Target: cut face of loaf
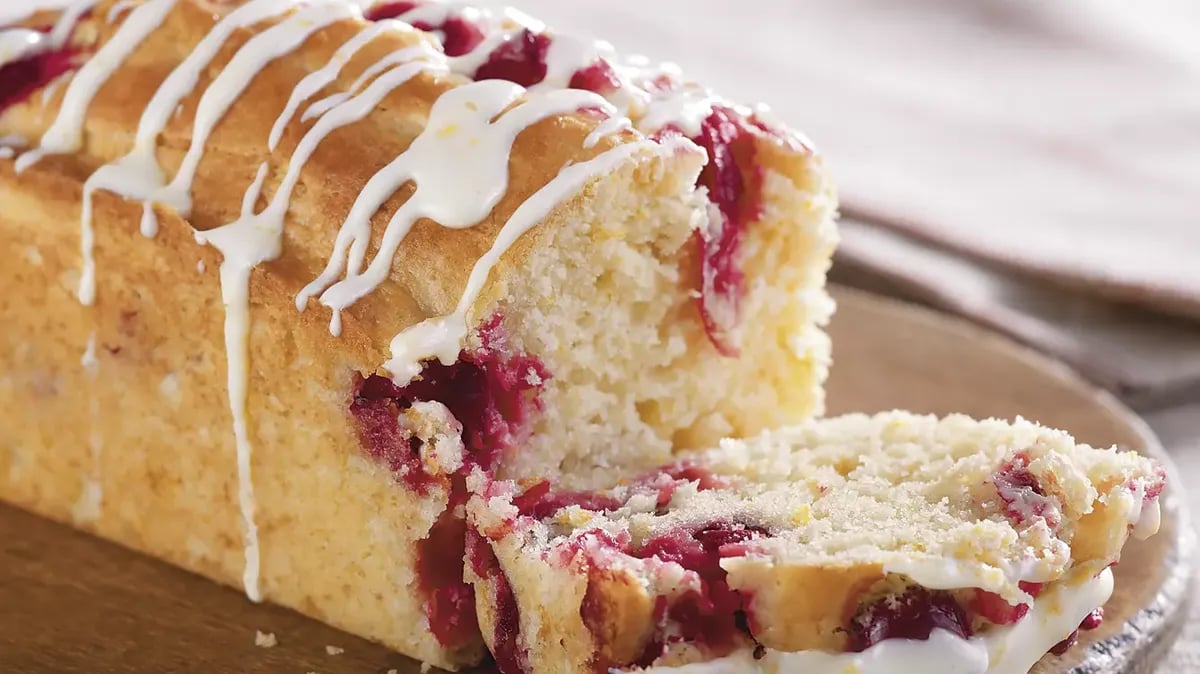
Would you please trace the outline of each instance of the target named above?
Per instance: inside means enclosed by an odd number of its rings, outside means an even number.
[[[582,488],[614,481],[617,466],[653,467],[675,452],[819,413],[829,345],[820,329],[831,308],[821,286],[833,243],[831,185],[803,139],[666,71],[621,63],[601,46],[559,35],[515,14],[496,15],[460,7],[389,3],[363,15],[356,2],[100,0],[60,13],[38,12],[0,32],[0,248],[9,252],[0,281],[0,336],[0,498],[145,551],[446,668],[473,664],[483,656],[471,589],[463,578],[465,478],[474,471],[499,478],[547,477]]]
[[[1075,445],[1070,436],[1025,422],[977,421],[958,416],[941,419],[892,412],[874,417],[855,415],[774,431],[746,441],[731,440],[603,491],[582,492],[477,478],[467,517],[478,534],[468,547],[483,633],[504,672],[559,673],[696,666],[695,672],[886,672],[898,657],[910,664],[948,658],[954,666],[933,671],[1026,672],[1047,650],[1067,648],[1076,629],[1095,627],[1112,587],[1108,567],[1117,561],[1128,537],[1155,533],[1164,474],[1153,462],[1133,453]]]

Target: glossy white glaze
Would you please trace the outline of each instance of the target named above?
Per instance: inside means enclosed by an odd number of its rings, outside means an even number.
[[[55,120],[42,136],[38,148],[28,151],[17,159],[16,168],[18,172],[25,170],[46,155],[76,152],[81,145],[84,120],[89,106],[101,87],[155,29],[159,27],[175,4],[177,0],[148,0],[127,15],[113,37],[108,40],[100,50],[89,58],[71,80]],[[89,248],[83,252],[89,259]]]
[[[434,103],[427,126],[407,150],[371,178],[358,197],[338,233],[330,260],[320,275],[300,292],[296,302],[302,307],[310,297],[319,296],[320,302],[334,311],[330,332],[340,334],[340,312],[375,289],[391,272],[394,255],[417,219],[428,218],[449,229],[470,228],[482,222],[507,191],[509,154],[518,134],[541,120],[587,107],[609,108],[603,98],[583,91],[556,91],[532,97],[509,109],[523,98],[524,88],[508,82],[495,80],[471,83],[448,91]],[[367,265],[365,257],[371,236],[370,220],[388,198],[408,182],[413,184],[413,193],[389,220],[376,256]],[[467,155],[473,159],[467,163],[458,159]]]
[[[645,674],[846,674],[850,672],[857,674],[1025,674],[1053,647],[1073,632],[1090,612],[1104,604],[1112,594],[1113,580],[1111,570],[1105,569],[1100,575],[1080,581],[1051,586],[1037,598],[1026,617],[1014,625],[992,627],[986,634],[965,639],[945,630],[935,629],[927,641],[893,639],[882,641],[860,653],[831,653],[816,651],[787,652],[768,649],[757,660],[752,652],[742,651],[730,656],[696,664],[654,667],[644,670]]]

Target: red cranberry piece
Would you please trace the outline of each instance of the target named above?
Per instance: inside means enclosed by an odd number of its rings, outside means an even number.
[[[0,112],[27,99],[36,91],[63,74],[73,69],[77,64],[79,52],[73,49],[64,49],[55,51],[46,51],[0,66]]]
[[[1034,598],[1038,597],[1044,588],[1045,583],[1038,583],[1026,581],[1020,581],[1018,584],[1019,588]]]
[[[492,652],[500,674],[525,674],[528,670],[526,653],[519,646],[520,624],[520,610],[511,585],[488,541],[476,531],[472,529],[467,532],[467,552],[476,575],[491,582],[494,594],[492,603],[496,614],[492,643]]]
[[[1088,631],[1099,628],[1103,622],[1104,614],[1103,607],[1099,607],[1087,615],[1081,623],[1078,629],[1074,631],[1065,639],[1054,646],[1050,652],[1055,655],[1062,655],[1078,643],[1079,630]]]
[[[415,27],[426,31],[441,30],[444,36],[443,43],[443,48],[446,54],[451,57],[461,56],[471,52],[485,39],[486,35],[483,29],[476,23],[459,16],[449,17],[440,27],[426,26],[419,24]]]
[[[1019,604],[1014,606],[997,594],[982,590],[976,590],[975,595],[971,603],[971,609],[976,613],[996,625],[1009,625],[1017,622],[1024,618],[1030,608],[1028,604]]]
[[[426,493],[437,481],[425,471],[412,439],[404,436],[399,425],[398,415],[403,407],[411,404],[402,400],[397,387],[387,378],[376,376],[364,378],[356,374],[355,391],[349,409],[356,423],[360,443],[368,455],[382,462],[410,488],[420,493]]]
[[[566,491],[554,491],[548,481],[542,480],[526,489],[523,493],[512,500],[520,515],[542,520],[549,518],[562,509],[574,505],[590,511],[609,511],[618,509],[626,503],[628,499],[620,499],[606,492]],[[637,478],[629,487],[631,494],[657,492],[656,506],[663,508],[669,503],[675,491],[681,486],[694,481],[700,490],[714,489],[728,484],[727,480],[715,476],[694,462],[683,461]]]
[[[443,51],[450,57],[460,56],[470,52],[482,42],[486,36],[482,27],[460,15],[451,15],[440,26],[423,21],[418,21],[411,23],[415,28],[428,32],[440,31],[443,35]],[[373,8],[365,14],[366,18],[373,21],[401,17],[424,3],[413,1],[384,3]]]
[[[432,632],[442,646],[452,649],[468,645],[476,633],[477,625],[474,590],[464,580],[463,575],[467,527],[464,520],[454,512],[467,500],[468,495],[461,478],[456,477],[447,508],[432,527],[428,537],[418,542],[417,575],[419,588],[425,598],[425,610]]]
[[[393,2],[385,2],[377,4],[364,12],[364,16],[367,20],[374,21],[397,18],[411,11],[422,4],[422,2],[406,1],[397,1]]]
[[[548,481],[542,480],[512,500],[520,515],[542,520],[551,517],[561,509],[574,505],[578,506],[586,510],[597,511],[614,510],[622,506],[623,502],[604,493],[575,491],[553,492]]]
[[[1104,619],[1104,611],[1103,607],[1099,607],[1087,615],[1080,625],[1080,630],[1089,631],[1099,628],[1102,624]]]
[[[1006,625],[1015,623],[1022,619],[1028,612],[1030,608],[1028,604],[1013,605],[999,595],[988,591],[977,589],[971,603],[972,611],[993,623],[999,625]],[[1042,591],[1044,584],[1024,581],[1018,583],[1021,590],[1036,598]]]
[[[604,59],[598,59],[595,63],[577,71],[573,75],[568,86],[573,89],[581,89],[595,92],[604,95],[610,94],[620,89],[621,83],[610,63]]]
[[[665,508],[670,502],[676,490],[688,483],[696,483],[697,489],[703,491],[723,487],[729,484],[728,480],[715,476],[705,468],[691,461],[682,461],[663,468],[656,472],[642,476],[635,481],[633,487],[634,491],[654,490],[658,492],[656,504],[659,509]]]
[[[703,647],[716,654],[724,654],[736,646],[739,635],[749,635],[749,620],[747,616],[749,598],[728,586],[725,570],[720,567],[720,559],[743,553],[743,544],[754,539],[769,536],[769,532],[757,527],[718,522],[692,532],[676,531],[647,540],[634,555],[641,558],[653,558],[676,563],[700,576],[701,588],[669,599],[660,598],[660,625],[667,620],[677,628],[677,634],[670,639],[692,643]],[[662,655],[668,643],[662,633],[653,639],[638,664],[646,666]]]
[[[496,315],[480,328],[482,347],[479,351],[463,351],[455,364],[445,365],[436,360],[426,362],[419,376],[404,387],[398,387],[390,380],[376,375],[356,380],[356,389],[350,410],[358,423],[360,440],[369,454],[384,461],[413,488],[424,492],[434,480],[425,473],[413,440],[402,437],[396,415],[417,401],[435,401],[444,404],[463,427],[463,442],[471,463],[489,471],[495,468],[503,452],[517,443],[526,432],[533,415],[542,408],[537,396],[543,381],[551,377],[537,358],[521,354],[507,356],[504,352],[504,337],[500,327],[500,316]]]
[[[1166,473],[1164,467],[1156,466],[1154,477],[1146,480],[1144,488],[1144,501],[1150,501],[1159,497],[1165,489],[1166,481]],[[1137,486],[1132,479],[1127,485],[1130,490],[1135,490]]]
[[[1005,506],[1004,510],[1007,517],[1016,525],[1026,524],[1031,518],[1042,518],[1051,529],[1056,529],[1060,523],[1057,502],[1046,494],[1037,478],[1028,468],[1030,461],[1027,453],[1020,452],[1004,465],[990,478]]]
[[[754,137],[739,114],[732,109],[716,106],[702,124],[700,135],[693,140],[707,151],[709,161],[700,176],[699,183],[707,188],[710,201],[716,206],[719,217],[709,222],[708,231],[695,234],[701,255],[700,310],[707,334],[718,351],[727,356],[736,356],[740,350],[730,340],[729,332],[736,327],[740,319],[740,303],[744,293],[744,275],[739,257],[742,241],[748,223],[762,216],[761,169],[756,163]]]
[[[944,629],[964,639],[973,635],[969,620],[963,609],[949,592],[933,591],[914,585],[902,595],[884,598],[872,604],[860,608],[848,627],[848,651],[860,652],[879,642],[890,639],[927,640],[934,629]]]
[[[493,79],[506,80],[527,87],[532,86],[544,80],[547,73],[546,60],[551,40],[547,35],[526,29],[517,36],[504,43],[494,51],[474,75],[474,80],[488,80]]]
[[[1055,655],[1061,656],[1078,643],[1078,630],[1075,630],[1066,638],[1051,648],[1050,652]]]
[[[685,482],[696,482],[699,490],[704,491],[729,486],[730,481],[724,477],[716,476],[704,466],[694,461],[685,460],[663,468],[662,472],[674,480]]]

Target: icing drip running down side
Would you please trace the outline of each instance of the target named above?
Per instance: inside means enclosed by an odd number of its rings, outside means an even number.
[[[390,273],[392,258],[416,219],[429,218],[451,229],[471,228],[483,220],[508,190],[508,164],[513,142],[520,133],[538,122],[585,109],[615,117],[616,111],[601,96],[585,91],[534,91],[507,82],[490,80],[456,87],[436,101],[426,127],[409,148],[369,180],[342,227],[325,272],[296,298],[300,308],[313,296],[335,311],[332,324],[336,331],[340,311],[375,289]],[[93,304],[96,294],[92,200],[97,189],[142,202],[141,232],[150,238],[156,234],[155,202],[186,216],[191,212],[191,187],[211,133],[266,65],[298,49],[308,38],[336,22],[361,18],[358,7],[343,0],[321,0],[306,4],[285,0],[251,0],[225,13],[162,83],[141,113],[133,147],[128,154],[98,169],[85,184],[81,231],[82,271],[78,296],[83,305]],[[251,277],[258,266],[281,255],[286,214],[305,165],[330,132],[366,118],[394,90],[423,72],[450,73],[450,61],[433,47],[415,46],[389,54],[368,68],[350,90],[319,102],[304,114],[314,119],[288,159],[286,172],[264,210],[255,212],[271,169],[264,161],[244,195],[240,217],[224,226],[194,234],[198,242],[217,248],[224,256],[220,271],[227,364],[227,388],[237,453],[238,493],[244,536],[244,588],[251,600],[261,600],[256,505],[251,471],[253,443],[247,404]],[[420,369],[420,361],[452,351],[444,360],[456,358],[467,333],[467,315],[504,251],[564,201],[593,181],[638,157],[696,150],[690,143],[645,141],[622,144],[568,167],[517,208],[489,250],[475,265],[454,315],[434,318],[397,336],[387,366],[400,384]],[[47,154],[75,152],[80,148],[86,111],[98,91],[175,8],[176,0],[149,0],[142,4],[108,12],[120,25],[111,39],[73,76],[55,121],[35,148],[18,157],[19,168],[26,169]],[[180,104],[198,85],[234,31],[266,21],[276,21],[243,44],[204,89],[197,105],[190,143],[178,171],[169,181],[155,154],[158,139]],[[263,143],[264,155],[276,147],[303,104],[335,81],[348,61],[380,35],[413,29],[400,22],[388,21],[364,26],[336,50],[327,63],[297,83]],[[386,226],[383,246],[368,265],[366,258],[371,218],[388,198],[409,181],[416,190]],[[628,120],[608,121],[589,136],[584,149],[595,147],[603,137],[629,129]],[[78,14],[64,14],[59,24],[73,23]]]

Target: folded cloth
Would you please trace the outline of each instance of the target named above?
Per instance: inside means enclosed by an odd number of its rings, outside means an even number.
[[[1200,391],[1200,324],[1153,314],[1141,308],[1117,305],[964,259],[951,252],[889,230],[844,218],[841,226],[842,244],[831,278],[836,281],[929,304],[957,313],[1007,334],[1031,346],[1059,357],[1089,378],[1139,406],[1169,403]]]
[[[556,0],[528,0],[524,3],[561,29],[621,35],[621,48],[675,55],[690,72],[699,72],[731,97],[768,100],[781,118],[802,123],[829,157],[841,185],[845,212],[951,246],[968,254],[1043,274],[1082,290],[1200,317],[1200,4],[1178,0],[1059,0],[1053,3],[1004,0],[847,0],[803,3],[760,0],[697,3],[692,0],[611,0],[601,3],[563,3]]]

